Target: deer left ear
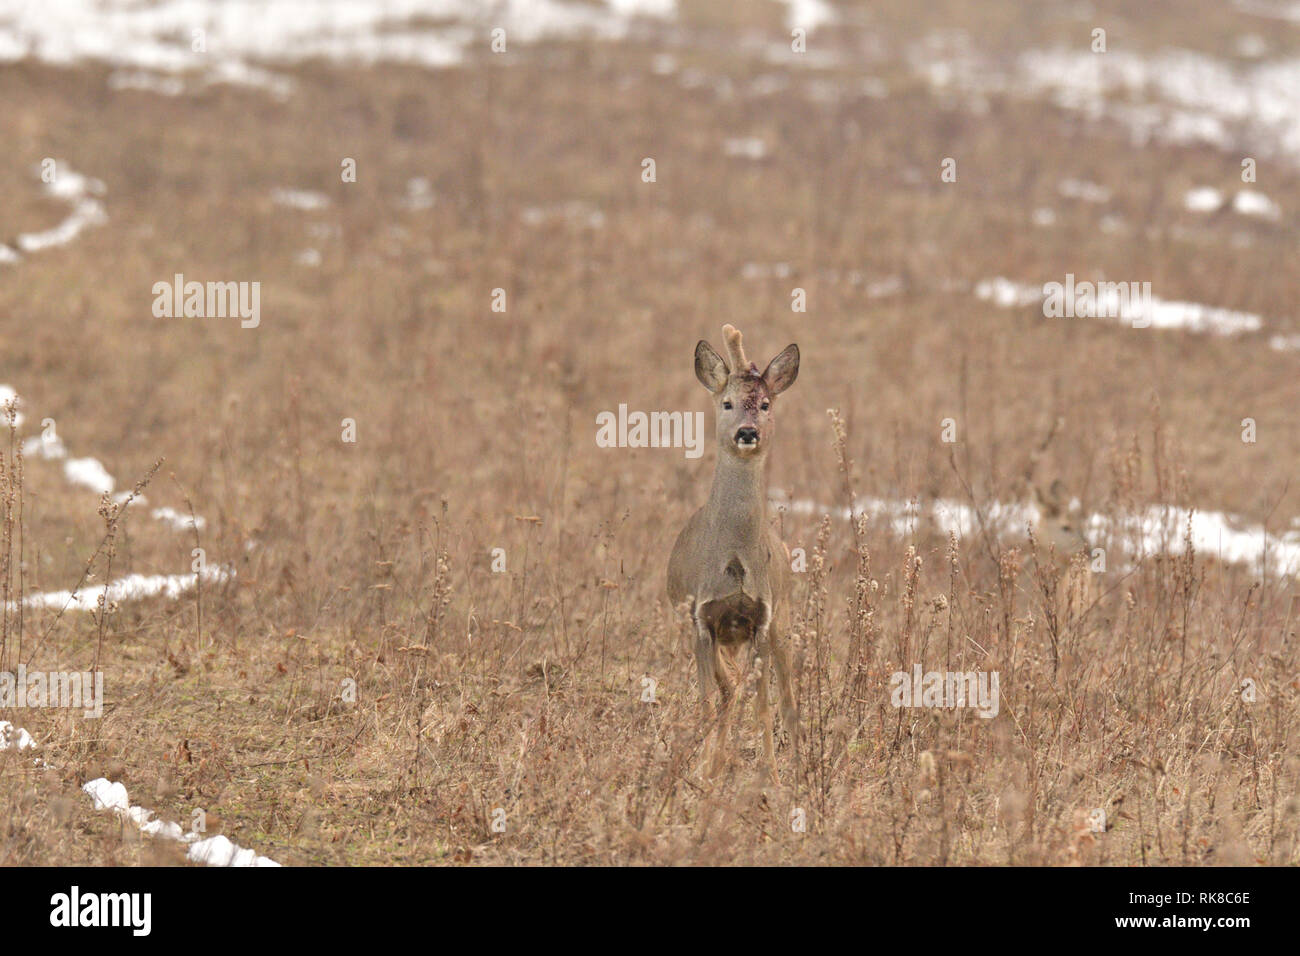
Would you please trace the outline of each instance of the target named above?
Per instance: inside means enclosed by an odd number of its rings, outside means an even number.
[[[762,377],[766,384],[770,394],[774,396],[779,394],[793,385],[797,377],[800,361],[800,354],[797,344],[791,344],[775,357],[771,361],[763,373]]]

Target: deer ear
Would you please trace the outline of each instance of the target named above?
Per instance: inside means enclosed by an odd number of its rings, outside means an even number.
[[[695,373],[697,378],[704,387],[712,393],[716,393],[722,390],[726,385],[729,372],[724,361],[706,340],[700,340],[697,344],[695,351]]]
[[[800,361],[800,354],[797,344],[791,344],[770,361],[762,376],[767,385],[769,393],[774,396],[779,394],[793,385],[797,377]]]

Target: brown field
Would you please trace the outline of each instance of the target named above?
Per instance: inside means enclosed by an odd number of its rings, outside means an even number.
[[[982,108],[926,84],[902,52],[934,32],[959,30],[995,62],[1029,43],[1087,46],[1089,26],[1055,5],[875,2],[809,42],[841,57],[817,68],[767,63],[763,45],[789,43],[778,6],[687,2],[674,26],[619,42],[548,41],[445,69],[300,64],[289,98],[222,84],[178,97],[108,89],[105,66],[0,65],[0,241],[65,216],[31,170],[49,155],[105,182],[106,223],[0,271],[0,381],[18,390],[27,420],[5,444],[0,567],[10,598],[133,574],[186,574],[195,541],[148,518],[157,505],[205,516],[197,545],[235,576],[173,600],[124,601],[104,612],[5,611],[0,669],[103,670],[106,713],[0,709],[39,741],[39,754],[0,751],[0,862],[19,865],[183,863],[185,850],[92,807],[80,785],[105,775],[168,821],[207,811],[210,830],[285,864],[1300,864],[1296,577],[1173,546],[1127,566],[1117,539],[1105,574],[1062,566],[1020,530],[989,527],[955,541],[923,522],[902,536],[870,510],[862,522],[782,513],[783,538],[809,558],[793,592],[802,753],[780,744],[781,788],[762,786],[752,715],[723,775],[705,777],[692,636],[663,593],[674,534],[706,496],[716,450],[688,460],[680,449],[598,449],[594,419],[601,410],[708,410],[690,358],[696,341],[734,322],[760,365],[791,341],[803,352],[800,380],[779,402],[771,488],[838,508],[864,498],[1029,502],[1025,473],[1055,419],[1065,422],[1034,468],[1106,516],[1160,503],[1228,513],[1279,534],[1298,527],[1297,353],[1269,349],[1269,334],[1300,334],[1295,274],[1300,166],[1261,158],[1258,189],[1283,205],[1280,221],[1184,210],[1192,186],[1239,187],[1240,156],[1207,145],[1133,144],[1125,130],[1014,89],[985,93]],[[970,292],[991,275],[1036,284],[1069,274],[1152,281],[1158,296],[1262,314],[1268,331],[1229,338],[1043,316],[1037,307],[1002,308]],[[1300,27],[1244,17],[1223,3],[1092,4],[1117,49],[1184,47],[1231,60],[1236,33],[1264,33],[1274,56],[1300,54]],[[889,674],[922,668],[999,672],[1001,713],[891,707]],[[261,281],[261,320],[153,317],[151,287],[179,272],[195,280]],[[96,456],[127,489],[164,458],[137,506],[105,519],[96,493],[67,484],[57,463],[14,453],[51,416],[72,456]],[[277,187],[321,191],[330,204],[313,212],[274,204]],[[1067,177],[1109,188],[1104,204],[1059,195]],[[430,209],[401,204],[412,177],[431,184]],[[762,159],[725,154],[725,140],[764,139]],[[957,158],[958,182],[940,182],[943,158]],[[342,158],[356,158],[357,182],[340,182]],[[641,182],[642,158],[655,158],[657,182]],[[807,312],[791,312],[793,288],[807,290]],[[1057,213],[1050,229],[1031,221],[1043,205]]]

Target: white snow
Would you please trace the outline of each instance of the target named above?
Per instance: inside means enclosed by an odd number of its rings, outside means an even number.
[[[266,857],[257,855],[254,851],[237,846],[223,835],[217,835],[194,843],[189,847],[188,856],[191,861],[204,863],[209,866],[228,867],[250,867],[279,866],[279,864]]]
[[[1198,553],[1213,555],[1223,562],[1256,566],[1263,564],[1274,574],[1293,575],[1300,571],[1300,532],[1290,531],[1280,535],[1266,533],[1262,526],[1246,526],[1235,516],[1219,512],[1193,510],[1171,506],[1152,506],[1135,515],[1113,521],[1102,515],[1091,515],[1084,524],[1083,533],[1088,537],[1113,532],[1122,539],[1135,543],[1139,554],[1181,553],[1190,522],[1191,542]]]
[[[83,784],[82,788],[91,798],[96,811],[110,810],[131,823],[148,836],[190,844],[187,855],[191,861],[219,867],[280,866],[274,861],[233,843],[222,834],[199,840],[200,833],[184,832],[178,823],[156,819],[153,812],[143,807],[131,804],[125,785],[100,777]]]
[[[104,596],[106,604],[161,596],[174,601],[197,586],[199,582],[223,583],[233,576],[233,570],[219,567],[206,567],[200,573],[172,574],[146,574],[134,573],[115,580],[106,585],[88,587],[74,592],[69,590],[35,592],[24,597],[21,604],[25,607],[40,607],[58,610],[92,611],[98,608],[100,596]],[[16,601],[9,603],[10,610],[16,609]]]
[[[131,804],[128,792],[124,784],[99,777],[86,782],[80,788],[91,798],[94,811],[110,811],[133,824],[148,836],[191,844],[187,855],[190,860],[212,866],[280,866],[274,860],[238,846],[221,834],[200,840],[200,833],[183,831],[179,824],[156,819],[153,812],[143,807]],[[25,729],[16,729],[7,721],[0,720],[0,751],[15,747],[19,750],[35,749],[35,742]]]
[[[1281,218],[1281,209],[1274,201],[1262,193],[1250,190],[1242,190],[1236,194],[1233,204],[1233,208],[1238,214],[1255,216],[1275,221]]]
[[[204,517],[180,512],[170,507],[159,507],[152,510],[151,515],[154,519],[167,523],[176,531],[202,530],[206,525]]]
[[[99,225],[107,221],[107,215],[101,202],[93,197],[104,195],[105,187],[102,181],[87,177],[70,169],[63,160],[55,160],[53,181],[43,184],[47,195],[71,205],[73,210],[59,224],[47,230],[33,233],[20,233],[15,240],[19,250],[28,253],[38,252],[70,242],[88,227]],[[37,166],[37,174],[41,174],[41,168]]]
[[[1191,302],[1167,300],[1151,296],[1151,314],[1147,315],[1140,301],[1121,317],[1125,322],[1140,318],[1149,323],[1149,327],[1160,329],[1180,329],[1195,333],[1231,336],[1260,331],[1264,325],[1262,318],[1256,314]],[[1021,307],[1044,301],[1045,295],[1042,287],[1018,283],[1000,276],[980,281],[974,289],[977,297],[1003,307]],[[1105,317],[1116,322],[1119,302],[1105,302],[1112,316]]]
[[[63,67],[94,60],[118,67],[109,80],[114,89],[148,90],[174,96],[178,88],[167,82],[168,75],[195,73],[207,83],[237,83],[265,89],[280,97],[292,90],[288,80],[254,64],[291,64],[314,58],[356,63],[397,62],[433,68],[456,65],[473,46],[487,51],[492,28],[505,29],[507,44],[535,42],[543,38],[587,36],[610,41],[627,37],[637,19],[671,21],[676,15],[676,0],[511,0],[490,4],[474,0],[393,0],[371,3],[341,0],[45,0],[38,4],[10,1],[0,4],[0,62],[30,58]],[[823,19],[821,0],[800,0],[806,17]]]
[[[834,7],[825,0],[779,0],[787,6],[786,23],[788,29],[801,28],[810,33],[819,28],[836,22],[837,16]]]
[[[1188,211],[1197,212],[1214,212],[1222,208],[1224,201],[1222,193],[1213,187],[1199,187],[1189,190],[1184,196],[1184,206]]]
[[[1288,154],[1294,163],[1300,159],[1300,59],[1265,62],[1246,69],[1190,50],[1167,50],[1148,55],[1114,49],[1101,56],[1088,51],[1056,49],[1032,51],[1020,58],[1020,77],[1037,90],[1051,94],[1059,105],[1113,118],[1129,127],[1134,142],[1141,144],[1155,139],[1177,143],[1207,143],[1226,150],[1250,143],[1263,147],[1247,155]]]
[[[1103,54],[1093,53],[1086,43],[1076,47],[1035,48],[1021,53],[1008,68],[977,47],[963,31],[951,30],[933,33],[908,47],[905,54],[915,73],[925,78],[938,93],[962,95],[973,112],[985,109],[991,93],[1048,99],[1062,109],[1077,111],[1092,120],[1110,120],[1127,129],[1132,143],[1208,144],[1241,157],[1283,157],[1300,166],[1300,57],[1281,58],[1244,64],[1181,48],[1142,53],[1114,46]]]
[[[160,596],[175,600],[196,587],[200,581],[224,582],[234,576],[234,568],[208,567],[198,574],[131,574],[104,585],[93,586],[76,592],[66,590],[33,592],[22,599],[23,607],[43,607],[58,610],[90,611],[96,609],[101,595],[106,603],[128,601]],[[72,484],[85,487],[97,494],[112,494],[115,484],[113,477],[99,460],[91,457],[69,459],[67,449],[61,438],[44,433],[23,439],[21,446],[24,456],[63,461],[65,478]],[[151,517],[179,532],[205,528],[206,522],[201,516],[191,516],[169,507],[159,507],[152,510]],[[0,383],[0,404],[19,399],[12,387]],[[112,499],[120,504],[130,497],[131,492],[118,492]],[[143,505],[146,499],[141,494],[133,499],[136,504]],[[17,602],[10,601],[8,607],[16,610]]]
[[[112,810],[127,812],[130,807],[130,803],[127,791],[124,785],[119,782],[113,782],[101,777],[83,784],[82,790],[91,796],[95,811]]]
[[[98,459],[87,457],[87,458],[66,459],[64,466],[65,476],[70,483],[82,486],[99,494],[110,494],[114,491],[115,483],[113,478]]]
[[[24,728],[16,728],[8,721],[0,720],[0,751],[12,748],[20,751],[30,749],[35,749],[36,745],[30,734]]]
[[[1114,518],[1098,514],[1086,516],[1080,523],[1085,538],[1092,542],[1114,540],[1133,558],[1160,553],[1182,553],[1190,520],[1192,544],[1198,553],[1212,555],[1224,562],[1266,567],[1270,573],[1289,576],[1300,573],[1300,530],[1290,530],[1282,534],[1266,533],[1262,526],[1246,524],[1231,514],[1156,504],[1134,514]],[[968,503],[938,498],[927,504],[878,498],[858,498],[853,512],[883,520],[892,535],[907,538],[927,523],[940,534],[956,533],[960,539],[979,533],[980,517]],[[983,516],[986,526],[1000,533],[1019,533],[1039,523],[1038,511],[1031,503],[986,502]],[[807,499],[790,500],[777,491],[770,495],[772,505],[785,507],[793,514],[818,515],[826,513],[845,521],[853,517],[846,506],[829,506]]]

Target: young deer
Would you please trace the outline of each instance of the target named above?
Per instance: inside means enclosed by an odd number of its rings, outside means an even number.
[[[758,715],[762,730],[764,758],[773,783],[776,779],[772,721],[768,698],[769,661],[774,662],[780,689],[783,719],[791,738],[792,750],[797,756],[798,722],[785,639],[788,614],[786,603],[790,573],[787,548],[768,523],[765,464],[774,429],[773,409],[776,397],[794,384],[799,368],[799,349],[792,343],[769,363],[762,373],[744,357],[741,333],[728,324],[723,329],[730,366],[702,339],[695,349],[695,376],[712,395],[715,407],[718,459],[708,502],[692,516],[677,539],[668,564],[667,591],[675,607],[689,601],[696,637],[695,647],[701,696],[707,707],[715,681],[723,701],[713,761],[715,770],[728,733],[730,716],[739,678],[737,656],[749,642],[758,671]]]
[[[1085,513],[1078,501],[1069,499],[1064,483],[1059,478],[1052,481],[1045,492],[1035,476],[1039,462],[1064,424],[1063,419],[1057,418],[1040,446],[1031,454],[1024,476],[1025,483],[1031,488],[1038,517],[1035,552],[1039,587],[1052,590],[1043,597],[1054,597],[1049,627],[1072,626],[1079,622],[1097,602],[1098,596],[1096,579],[1089,568],[1091,549],[1085,529]]]
[[[1067,497],[1064,483],[1058,478],[1052,481],[1046,492],[1036,477],[1039,463],[1065,424],[1064,418],[1057,417],[1054,421],[1045,438],[1030,455],[1023,477],[1024,482],[1034,494],[1034,503],[1039,517],[1038,536],[1043,545],[1054,551],[1058,562],[1066,565],[1079,551],[1089,551],[1089,544],[1083,529],[1084,516],[1081,505]]]

